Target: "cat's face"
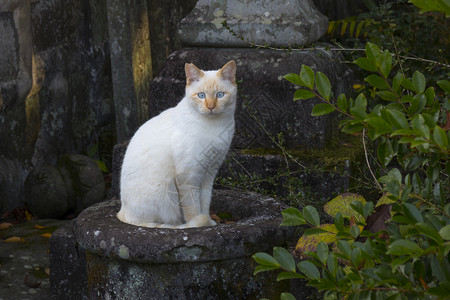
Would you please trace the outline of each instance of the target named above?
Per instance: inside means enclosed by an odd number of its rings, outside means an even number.
[[[186,64],[185,69],[187,81],[186,90],[186,96],[190,99],[191,103],[201,114],[213,117],[226,112],[234,113],[237,89],[235,80],[236,70],[236,65],[234,61],[230,61],[217,71],[203,71],[199,69],[193,64]]]

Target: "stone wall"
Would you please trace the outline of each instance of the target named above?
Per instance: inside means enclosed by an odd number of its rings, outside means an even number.
[[[100,158],[109,165],[113,146],[116,142],[116,131],[125,121],[121,117],[117,118],[114,103],[120,98],[125,98],[134,93],[147,101],[146,87],[151,79],[152,64],[156,71],[169,53],[182,45],[173,35],[178,21],[188,13],[196,1],[173,0],[169,1],[153,0],[127,1],[124,9],[110,12],[114,0],[0,0],[0,213],[22,206],[24,201],[24,182],[28,174],[36,167],[44,164],[55,165],[60,156],[69,153],[87,154],[90,147],[99,146],[95,158]],[[114,79],[112,70],[120,70],[120,61],[111,59],[111,35],[119,29],[110,21],[120,13],[131,18],[130,24],[147,24],[135,35],[125,36],[125,43],[137,36],[136,44],[130,53],[119,49],[119,55],[123,55],[124,61],[133,61],[138,68],[131,69],[131,83],[135,88],[128,94],[118,94],[129,81],[121,82],[119,78]],[[140,20],[133,18],[132,11],[141,4],[139,12],[145,13]],[[131,128],[128,134],[131,135],[136,128]],[[130,119],[137,118],[131,114]],[[149,30],[152,38],[149,40]],[[138,67],[147,64],[145,68]]]
[[[10,210],[20,205],[23,201],[23,182],[27,174],[36,166],[43,164],[55,164],[59,156],[69,152],[86,153],[89,147],[109,139],[113,132],[114,113],[112,104],[108,36],[106,21],[105,0],[96,1],[78,0],[36,0],[32,1],[5,1],[0,6],[0,58],[0,160],[0,165],[4,166],[0,171],[0,211]],[[19,3],[14,7],[14,2]]]

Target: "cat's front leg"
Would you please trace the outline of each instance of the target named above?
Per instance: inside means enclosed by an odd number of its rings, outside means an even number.
[[[201,188],[200,201],[201,213],[205,215],[209,216],[210,207],[211,201],[212,189],[215,176],[215,174],[206,174],[203,179],[202,181]],[[216,222],[209,217],[209,224],[213,226],[214,225],[216,225]]]
[[[201,213],[200,197],[201,191],[200,187],[201,183],[200,177],[193,174],[187,174],[183,173],[176,176],[176,183],[178,191],[179,204],[183,213],[184,221],[187,223],[192,219]]]

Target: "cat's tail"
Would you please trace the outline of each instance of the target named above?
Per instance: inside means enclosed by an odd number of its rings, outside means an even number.
[[[191,228],[207,226],[211,226],[217,224],[208,216],[210,215],[203,214],[199,214],[188,222],[184,224],[178,225],[167,224],[153,223],[147,223],[139,224],[139,226],[151,228],[167,228],[178,229]]]

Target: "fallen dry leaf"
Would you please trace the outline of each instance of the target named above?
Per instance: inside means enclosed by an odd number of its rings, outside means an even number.
[[[51,269],[47,268],[46,267],[45,272],[47,275],[50,275],[50,270]]]
[[[27,221],[30,221],[32,218],[31,212],[30,214],[27,209],[25,212],[25,217]]]
[[[50,233],[43,233],[45,234],[41,234],[41,236],[46,238],[50,238],[52,234]]]
[[[35,224],[35,228],[38,229],[43,229],[47,227],[43,226]]]
[[[24,280],[24,284],[32,288],[38,288],[41,284],[41,282],[40,281],[36,281],[32,279],[29,278],[28,274],[26,274]]]
[[[6,229],[12,226],[12,223],[6,222],[2,223],[0,223],[0,230]]]
[[[3,241],[6,242],[12,242],[10,243],[17,242],[25,242],[25,239],[21,237],[18,237],[14,236],[9,238],[8,238]]]

